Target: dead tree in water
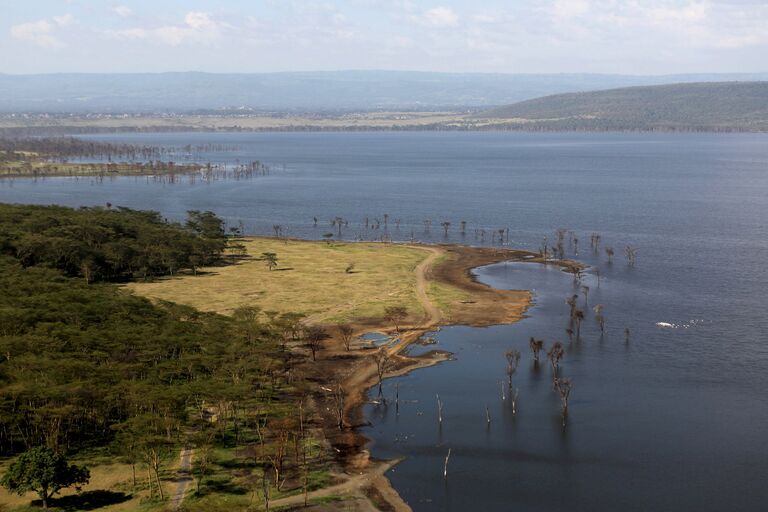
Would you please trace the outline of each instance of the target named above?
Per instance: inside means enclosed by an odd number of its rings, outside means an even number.
[[[549,253],[548,244],[548,238],[544,237],[542,241],[542,244],[540,248],[540,252],[541,256],[545,261],[548,257],[548,251]]]
[[[547,352],[547,356],[550,362],[552,368],[553,374],[553,379],[557,379],[559,368],[559,363],[564,354],[564,350],[562,344],[559,342],[555,342],[552,346]]]
[[[625,252],[629,266],[634,266],[636,257],[637,249],[629,245],[628,244],[625,248]]]
[[[451,453],[451,449],[450,447],[444,461],[444,478],[447,479],[447,469],[449,460]]]
[[[599,326],[602,334],[604,334],[605,330],[605,318],[602,313],[604,308],[603,304],[597,304],[593,309],[595,315],[595,319]]]
[[[569,398],[572,388],[572,384],[570,379],[566,378],[560,379],[559,378],[555,380],[555,389],[558,393],[560,397],[561,401],[561,408],[564,422],[568,412],[568,402]]]
[[[585,306],[589,307],[588,306],[588,297],[590,289],[589,286],[583,284],[581,288],[584,295],[585,301]]]
[[[566,303],[569,307],[569,314],[570,324],[572,327],[574,320],[575,314],[577,306],[578,295],[574,294],[566,300]]]
[[[579,340],[580,338],[580,332],[581,324],[584,318],[584,312],[581,310],[576,309],[578,310],[575,310],[573,319],[575,324],[576,330],[576,339]]]
[[[444,237],[448,238],[448,231],[451,225],[451,223],[447,221],[440,223],[444,230]]]
[[[383,395],[382,394],[382,388],[383,378],[390,366],[391,360],[390,355],[386,349],[386,347],[382,347],[379,351],[374,358],[377,370],[378,382],[378,386],[379,396]]]
[[[338,238],[341,238],[342,234],[341,230],[345,223],[344,219],[341,217],[336,217],[332,220],[331,224],[336,226],[337,228],[337,234]]]
[[[537,340],[532,336],[529,341],[529,346],[533,355],[534,363],[537,367],[540,361],[539,354],[543,348],[544,344],[543,340]]]
[[[436,396],[438,409],[438,421],[441,426],[443,417],[442,415],[443,407],[443,403],[440,398],[438,393]]]
[[[512,409],[513,415],[516,414],[516,406],[518,393],[517,389],[513,386],[512,379],[518,368],[521,355],[519,351],[515,350],[509,350],[505,355],[507,361],[507,365],[506,369],[508,382],[509,393],[511,400]]]
[[[611,265],[614,254],[614,249],[611,247],[605,247],[605,252],[608,259],[608,263]]]
[[[465,235],[466,231],[466,226],[467,222],[464,220],[463,219],[460,223],[460,233],[462,236]]]
[[[628,344],[630,340],[630,329],[627,327],[626,326],[624,331],[625,337],[625,343],[627,343]]]
[[[505,353],[505,357],[507,362],[506,370],[508,382],[508,387],[512,390],[512,382],[513,376],[518,369],[519,363],[521,356],[520,352],[516,350],[510,350]]]

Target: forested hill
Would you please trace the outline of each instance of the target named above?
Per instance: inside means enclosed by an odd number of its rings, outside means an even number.
[[[477,115],[477,119],[486,119],[495,121],[510,119],[510,125],[528,129],[643,130],[764,131],[768,131],[768,81],[756,82],[737,82],[697,83],[634,87],[579,93],[559,94],[521,102],[493,109]]]

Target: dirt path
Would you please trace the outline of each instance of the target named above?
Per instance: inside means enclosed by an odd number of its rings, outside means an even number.
[[[430,299],[428,295],[428,284],[427,273],[437,259],[444,254],[444,251],[438,248],[428,247],[415,247],[419,249],[429,251],[431,254],[426,258],[415,268],[416,282],[416,294],[426,314],[425,324],[421,326],[422,329],[437,326],[442,318],[442,313],[439,309]]]
[[[400,461],[390,461],[392,462],[381,463],[374,469],[351,477],[347,480],[339,484],[310,492],[308,496],[308,500],[332,496],[350,497],[358,500],[358,507],[354,510],[378,510],[367,500],[366,489],[373,487],[380,491],[386,488],[390,488],[387,481],[382,485],[386,472]],[[269,502],[271,507],[284,507],[300,505],[304,504],[304,495],[300,494]],[[411,510],[402,508],[398,510]],[[400,498],[392,491],[398,499]]]
[[[178,475],[176,488],[171,500],[171,505],[173,510],[176,510],[180,508],[186,494],[187,488],[192,481],[191,470],[191,466],[192,450],[188,447],[185,446],[182,450],[180,456],[180,463],[177,475]]]

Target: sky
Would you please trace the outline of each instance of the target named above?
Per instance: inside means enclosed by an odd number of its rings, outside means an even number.
[[[401,0],[103,0],[0,0],[0,73],[205,71],[210,72],[252,72],[375,69],[464,72],[665,74],[705,72],[768,72],[768,0],[449,0],[423,1]]]

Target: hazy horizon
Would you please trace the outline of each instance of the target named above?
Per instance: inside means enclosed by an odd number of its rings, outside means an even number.
[[[757,0],[715,1],[667,0],[598,2],[590,0],[527,0],[514,3],[494,0],[479,4],[463,0],[441,0],[430,2],[360,0],[261,2],[196,0],[155,3],[144,0],[127,0],[108,4],[85,0],[43,0],[33,3],[7,3],[0,26],[0,72],[12,74],[146,72],[178,72],[249,73],[350,70],[379,70],[521,74],[580,73],[651,75],[765,71],[764,56],[768,50],[768,5]]]

